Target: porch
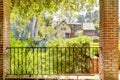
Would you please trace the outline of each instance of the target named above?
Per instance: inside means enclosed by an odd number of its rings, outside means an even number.
[[[118,5],[119,1],[117,0],[99,0],[100,2],[100,45],[102,48],[102,54],[100,54],[100,70],[99,75],[100,73],[100,79],[105,80],[118,80]],[[10,31],[10,0],[0,0],[0,80],[3,80],[4,70],[4,66],[3,68],[4,62],[4,57],[3,57],[5,49],[7,48],[5,47],[9,47],[10,39],[9,41]],[[15,73],[13,72],[17,70],[13,70],[12,73]],[[14,62],[13,60],[12,62]],[[6,65],[5,67],[7,67]],[[13,65],[12,67],[14,67]]]

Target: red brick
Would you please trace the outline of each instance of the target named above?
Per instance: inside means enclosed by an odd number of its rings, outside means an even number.
[[[4,64],[3,60],[4,58],[3,57],[4,53],[4,49],[9,46],[9,38],[10,34],[9,36],[10,30],[10,0],[0,0],[0,80],[4,79],[3,78],[3,73],[4,73],[3,69],[4,71],[3,66],[3,62]],[[5,22],[7,23],[4,23]]]
[[[118,80],[118,0],[100,0],[100,44],[103,48],[102,53],[100,57],[104,56],[103,57],[105,58],[101,59],[103,58],[100,58],[100,71],[101,79],[108,80]],[[101,64],[105,63],[104,64],[104,65]]]

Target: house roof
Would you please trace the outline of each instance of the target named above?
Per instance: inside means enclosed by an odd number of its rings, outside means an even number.
[[[80,26],[83,24],[79,23],[68,23],[68,25],[69,25],[72,26],[70,25]]]
[[[64,23],[69,26],[71,25],[67,24],[64,20],[60,22],[55,28],[56,30],[57,27],[63,23]]]
[[[83,30],[95,30],[95,27],[93,23],[82,23],[84,24],[80,23],[66,23],[64,20],[58,24],[55,28],[59,26],[59,25],[63,23],[67,24],[70,28],[74,27],[78,27],[78,26],[82,27]]]
[[[80,23],[69,23],[71,24],[67,24],[71,27],[75,27],[82,26],[82,24]]]
[[[83,30],[95,30],[94,24],[92,23],[83,23]]]

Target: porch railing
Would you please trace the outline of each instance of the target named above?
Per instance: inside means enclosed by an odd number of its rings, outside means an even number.
[[[95,56],[98,56],[100,51],[100,47],[11,47],[7,48],[8,53],[7,54],[7,58],[9,63],[8,68],[9,66],[8,74],[13,75],[55,75],[70,74],[74,74],[91,73],[97,73],[98,71],[98,62],[96,66],[94,55]]]

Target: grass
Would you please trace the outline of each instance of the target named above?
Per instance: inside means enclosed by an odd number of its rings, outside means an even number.
[[[99,43],[90,43],[90,46],[93,47],[99,47]]]

